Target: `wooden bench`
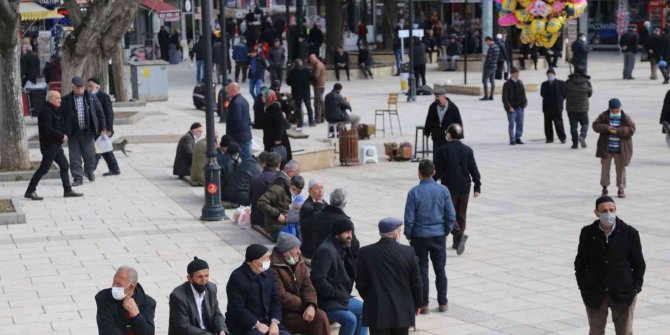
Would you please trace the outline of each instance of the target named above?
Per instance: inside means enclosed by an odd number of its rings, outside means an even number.
[[[385,115],[388,113],[391,134],[393,135],[392,115],[395,115],[397,120],[399,130],[402,137],[402,132],[401,125],[398,113],[398,93],[389,93],[387,101],[387,107],[385,108],[375,110],[375,133],[381,131],[385,138]],[[382,122],[382,128],[377,125],[379,115],[381,116]]]

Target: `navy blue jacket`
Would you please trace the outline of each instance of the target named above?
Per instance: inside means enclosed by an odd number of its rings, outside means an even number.
[[[541,96],[543,100],[542,104],[544,113],[551,112],[562,112],[565,98],[564,93],[564,88],[565,82],[555,78],[552,82],[548,80],[542,83],[541,88]]]
[[[242,265],[233,271],[228,281],[226,288],[228,302],[226,316],[226,323],[231,334],[246,334],[259,322],[269,325],[273,318],[281,322],[282,312],[281,300],[275,284],[273,271],[266,271],[258,275],[254,273],[247,263],[243,263]]]
[[[229,134],[234,140],[236,142],[241,145],[252,140],[250,114],[249,109],[249,105],[245,98],[239,94],[232,98],[230,102],[226,123],[226,134]]]

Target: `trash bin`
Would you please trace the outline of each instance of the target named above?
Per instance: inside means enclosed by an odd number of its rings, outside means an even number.
[[[132,98],[136,100],[149,101],[168,101],[168,78],[167,67],[168,63],[162,60],[151,60],[149,61],[129,61],[131,76]]]
[[[405,62],[400,64],[400,78],[401,90],[404,92],[408,91],[409,87],[409,63]]]

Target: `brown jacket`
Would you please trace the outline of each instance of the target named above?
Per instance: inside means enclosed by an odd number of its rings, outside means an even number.
[[[319,88],[325,88],[325,66],[322,61],[317,61],[317,63],[312,65],[313,74],[314,78],[312,83],[314,87]]]
[[[635,124],[631,117],[622,110],[621,111],[621,123],[617,133],[620,138],[620,142],[621,153],[625,166],[628,166],[633,154],[633,148],[632,137],[636,131]],[[610,125],[609,114],[609,109],[599,115],[592,125],[594,131],[600,134],[597,144],[596,157],[603,158],[611,157],[608,151],[609,129]]]
[[[285,314],[289,312],[302,313],[310,304],[318,309],[316,292],[310,279],[308,270],[306,265],[302,259],[295,265],[295,270],[290,266],[286,264],[285,258],[274,248],[272,254],[272,270],[274,274],[275,284],[281,299],[282,307]]]

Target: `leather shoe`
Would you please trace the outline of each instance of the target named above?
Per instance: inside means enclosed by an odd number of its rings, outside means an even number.
[[[619,188],[617,194],[618,198],[625,198],[626,196],[625,192],[623,188]]]
[[[85,173],[89,181],[93,182],[94,180],[95,182],[95,176],[93,171],[90,171]]]
[[[480,98],[479,100],[481,101],[485,101],[489,100],[488,97],[485,96],[485,97]]]
[[[523,145],[525,143],[520,139],[516,139],[515,143],[516,141],[516,145],[517,144]]]
[[[110,176],[120,175],[120,171],[109,171],[111,172],[103,173],[103,177]]]
[[[429,306],[427,305],[425,305],[420,308],[420,314],[425,315],[429,314],[430,312]]]
[[[438,309],[439,312],[442,313],[447,312],[449,307],[448,308],[448,304],[444,304],[446,305],[440,305]]]
[[[466,242],[469,236],[464,234],[459,240],[458,242],[459,242],[456,249],[457,251],[457,255],[459,255],[463,254],[465,247]]]
[[[75,179],[72,184],[71,186],[74,187],[81,186],[83,183],[83,179]]]
[[[30,199],[35,201],[39,201],[43,200],[43,197],[38,196],[36,192],[32,192],[30,193],[25,193],[24,196],[25,198]]]
[[[64,192],[64,196],[65,198],[74,197],[82,197],[83,195],[82,193],[78,193],[71,190],[72,191],[68,191]]]

